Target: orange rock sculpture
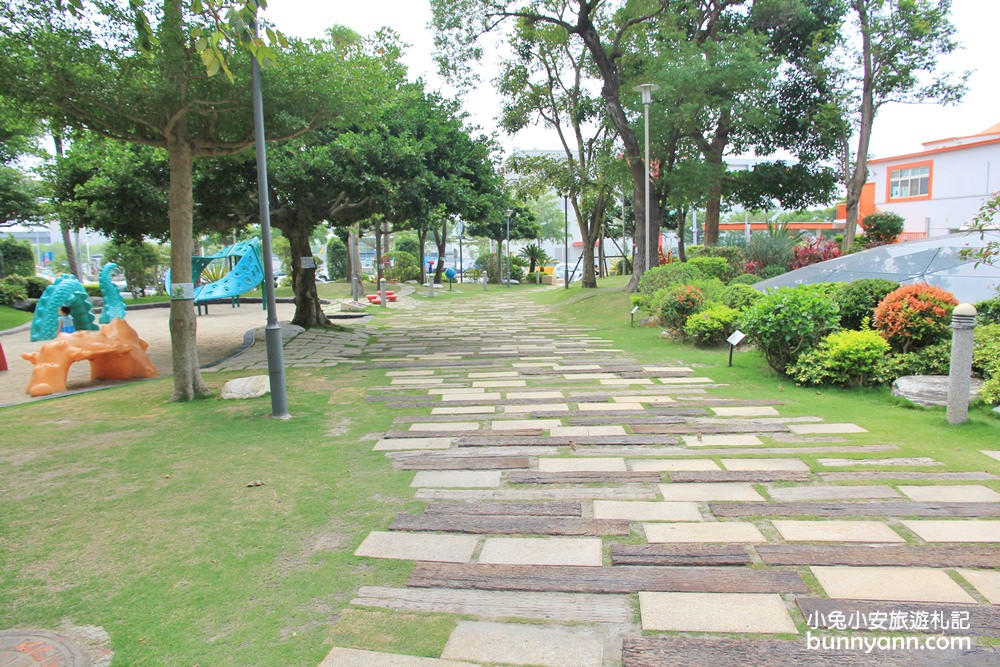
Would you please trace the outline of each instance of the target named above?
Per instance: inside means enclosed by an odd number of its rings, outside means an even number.
[[[158,372],[146,353],[148,344],[140,338],[135,330],[122,319],[115,319],[101,326],[99,331],[79,331],[69,334],[59,333],[54,341],[43,344],[38,351],[22,354],[23,358],[35,365],[26,393],[34,397],[66,391],[69,368],[75,361],[90,360],[92,380],[113,380],[156,377]]]

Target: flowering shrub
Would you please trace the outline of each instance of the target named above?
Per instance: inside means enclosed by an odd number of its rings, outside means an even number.
[[[794,248],[792,262],[790,266],[792,270],[838,257],[841,255],[840,247],[833,241],[817,238],[798,245]]]
[[[812,385],[829,383],[844,386],[864,386],[876,380],[877,373],[889,348],[889,344],[876,332],[869,330],[842,331],[831,334],[823,339],[817,347],[804,353],[786,370],[798,383]]]
[[[988,324],[978,326],[974,333],[974,346],[973,369],[980,373],[984,379],[984,385],[980,393],[986,401],[991,404],[1000,403],[1000,324]]]
[[[673,331],[683,331],[687,318],[701,309],[704,299],[702,291],[696,287],[689,285],[683,285],[666,289],[662,293],[657,293],[656,301],[658,306],[657,314],[662,325]]]
[[[905,224],[904,218],[898,214],[891,212],[878,212],[867,215],[859,222],[864,231],[864,239],[868,248],[895,243],[897,238],[903,231]]]
[[[744,275],[750,275],[759,276],[762,272],[764,268],[763,264],[755,260],[750,260],[745,263],[744,268]]]
[[[684,327],[685,336],[691,339],[696,345],[705,346],[712,346],[721,345],[733,331],[739,315],[738,311],[723,304],[714,304],[702,311],[689,316]]]
[[[875,307],[873,325],[889,343],[894,351],[905,352],[929,345],[942,340],[948,335],[951,312],[958,302],[952,294],[944,290],[924,283],[902,286],[889,294]]]
[[[753,343],[763,352],[770,366],[782,374],[802,354],[814,346],[825,336],[838,328],[839,318],[839,309],[835,301],[828,296],[826,285],[779,288],[766,294],[742,314],[740,328],[746,332]]]

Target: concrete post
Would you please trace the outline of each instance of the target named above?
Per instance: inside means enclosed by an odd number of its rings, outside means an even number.
[[[386,282],[385,278],[380,278],[380,286],[379,290],[380,294],[381,307],[387,307],[388,300],[386,290]]]
[[[951,424],[965,423],[968,418],[968,409],[971,380],[971,371],[973,355],[973,343],[975,323],[977,312],[971,304],[964,303],[957,305],[953,312],[952,324],[953,334],[949,378],[947,406],[947,421]]]
[[[488,273],[484,270],[482,274],[482,279],[484,291],[488,290],[487,289],[488,277]]]

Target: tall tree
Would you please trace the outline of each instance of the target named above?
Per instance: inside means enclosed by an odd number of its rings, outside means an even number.
[[[253,144],[248,56],[218,59],[217,19],[203,14],[219,5],[192,0],[161,0],[146,15],[143,1],[91,0],[94,10],[78,17],[61,12],[61,0],[6,0],[0,7],[0,78],[6,82],[6,95],[30,106],[54,125],[88,129],[109,138],[157,147],[167,151],[170,177],[169,209],[172,279],[175,283],[191,283],[193,198],[192,169],[194,159],[237,152]],[[274,53],[276,65],[265,78],[265,126],[273,138],[294,136],[322,123],[350,117],[364,108],[364,89],[350,85],[337,55],[311,43],[297,42],[288,53]],[[176,299],[171,302],[170,324],[175,400],[187,400],[209,393],[198,364],[194,307],[190,300]],[[254,21],[254,2],[237,6],[230,15],[243,28]],[[224,68],[231,77],[206,76],[206,65],[209,73]],[[71,6],[82,7],[82,0],[71,0]]]
[[[846,102],[857,137],[857,145],[852,161],[845,138],[845,175],[847,216],[842,248],[846,254],[852,245],[858,221],[861,193],[868,176],[867,161],[873,124],[880,107],[889,102],[927,102],[950,103],[957,101],[964,92],[967,74],[956,77],[946,73],[936,73],[939,57],[952,52],[958,46],[953,39],[954,28],[949,19],[951,0],[850,0],[853,21],[848,23],[848,31],[860,36],[860,48],[848,48],[850,60],[844,67],[844,76],[853,86],[853,94]]]
[[[513,0],[431,0],[439,62],[443,72],[457,78],[468,77],[471,63],[482,56],[482,48],[477,41],[480,36],[496,30],[508,20],[551,25],[581,39],[589,52],[601,83],[601,96],[608,119],[620,138],[632,179],[634,205],[639,219],[644,219],[646,179],[643,155],[622,96],[622,86],[641,82],[626,80],[623,64],[625,43],[637,32],[650,29],[650,25],[670,9],[671,0],[649,0],[645,2],[627,2],[608,0],[544,0],[529,4]],[[660,213],[655,203],[650,201],[651,239],[646,239],[644,228],[637,231],[635,239],[640,250],[629,290],[634,291],[643,272],[647,269],[645,256],[650,240],[658,237]]]

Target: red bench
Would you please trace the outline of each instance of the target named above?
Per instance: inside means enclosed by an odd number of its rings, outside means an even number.
[[[377,305],[381,305],[381,297],[379,293],[371,295],[365,295],[370,304]],[[398,296],[392,291],[386,291],[386,297],[389,302],[396,302]]]

